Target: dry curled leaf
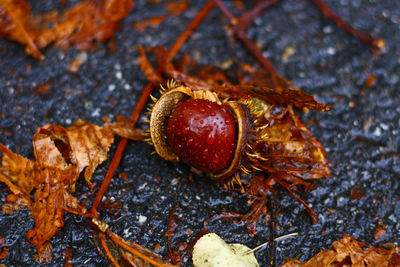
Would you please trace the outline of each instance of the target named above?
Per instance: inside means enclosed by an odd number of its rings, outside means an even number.
[[[30,20],[30,15],[31,9],[28,3],[24,0],[0,0],[0,38],[5,37],[9,39],[20,43],[25,45],[25,52],[39,59],[43,59],[43,55],[42,55],[34,41],[36,35],[39,33],[38,30],[33,27]]]
[[[92,50],[96,48],[96,42],[104,42],[112,38],[118,27],[118,23],[129,14],[134,5],[134,0],[109,0],[83,1],[69,9],[60,15],[54,11],[47,13],[32,16],[29,4],[24,0],[10,1],[12,0],[0,0],[0,37],[5,37],[25,45],[26,49],[26,53],[40,59],[44,58],[39,49],[47,46],[53,42],[55,46],[65,49],[71,46],[74,46],[82,50]]]
[[[84,1],[78,4],[66,11],[54,21],[50,21],[57,26],[53,27],[48,27],[37,36],[36,41],[39,47],[44,47],[52,43],[59,47],[64,49],[69,47],[74,46],[82,50],[93,50],[96,46],[95,41],[104,42],[113,37],[114,33],[118,26],[119,21],[128,15],[134,4],[133,0],[99,0],[95,1]]]
[[[322,251],[306,262],[301,262],[297,260],[291,260],[280,266],[283,267],[334,267],[339,266],[370,267],[391,267],[400,266],[400,248],[396,247],[392,244],[386,244],[382,248],[371,247],[363,249],[364,244],[357,241],[354,237],[344,236],[341,240],[333,242],[333,247],[329,249]]]
[[[111,123],[107,120],[103,126],[99,126],[80,120],[71,127],[65,128],[59,125],[46,125],[38,129],[33,138],[35,160],[30,160],[14,153],[0,143],[0,152],[2,152],[2,160],[0,170],[0,181],[6,184],[12,193],[7,198],[7,202],[2,208],[4,212],[10,213],[25,206],[31,210],[31,215],[35,222],[35,227],[29,230],[26,236],[28,241],[36,246],[38,253],[35,257],[38,262],[48,262],[51,258],[51,245],[49,241],[63,226],[63,220],[64,212],[67,211],[79,214],[83,214],[87,211],[72,194],[75,190],[75,183],[83,170],[85,178],[90,187],[90,179],[97,166],[107,158],[107,153],[116,133],[135,140],[143,140],[141,131],[134,129],[132,124],[128,120]]]

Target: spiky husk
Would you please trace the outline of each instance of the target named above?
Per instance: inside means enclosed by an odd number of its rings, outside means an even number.
[[[261,172],[265,172],[274,179],[291,187],[300,184],[305,185],[308,189],[312,185],[306,180],[319,179],[330,176],[325,159],[325,152],[321,144],[313,138],[311,134],[294,112],[291,105],[286,106],[269,104],[258,98],[250,97],[234,101],[227,99],[221,100],[217,93],[207,90],[193,90],[188,87],[180,85],[173,81],[168,81],[167,88],[161,87],[161,98],[153,99],[155,103],[151,110],[150,127],[148,143],[154,145],[156,153],[165,159],[171,161],[179,161],[178,156],[170,150],[166,137],[166,123],[171,113],[179,102],[189,98],[208,100],[220,104],[226,105],[235,117],[238,127],[238,139],[234,156],[230,165],[223,172],[209,174],[212,178],[223,183],[226,189],[231,189],[237,186],[243,186],[241,181],[243,177]]]
[[[179,161],[178,157],[170,148],[166,139],[166,124],[169,117],[179,102],[190,98],[208,100],[226,106],[235,117],[238,127],[238,137],[234,156],[230,165],[223,172],[210,174],[211,177],[219,181],[223,181],[230,177],[234,177],[228,181],[230,187],[236,184],[241,184],[240,177],[236,174],[241,164],[244,148],[247,141],[248,124],[247,117],[247,111],[244,110],[239,102],[235,101],[230,101],[227,99],[221,100],[215,92],[204,90],[192,90],[188,87],[179,85],[175,82],[168,82],[166,90],[163,86],[161,89],[161,95],[159,99],[153,98],[155,104],[151,109],[150,128],[149,132],[150,138],[146,139],[148,143],[154,146],[156,153],[166,160],[173,161]]]

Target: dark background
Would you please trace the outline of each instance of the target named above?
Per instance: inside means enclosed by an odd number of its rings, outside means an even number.
[[[397,0],[371,1],[352,0],[325,1],[343,18],[354,26],[386,40],[388,48],[377,57],[373,56],[369,47],[349,36],[330,22],[324,21],[320,13],[310,0],[282,0],[257,19],[247,32],[251,38],[262,46],[262,50],[281,74],[325,104],[333,105],[331,111],[324,113],[311,112],[302,116],[314,136],[324,145],[332,164],[330,178],[322,181],[318,189],[300,194],[318,215],[319,223],[313,226],[303,207],[282,188],[276,197],[278,214],[276,236],[298,231],[299,236],[277,243],[277,264],[282,264],[285,259],[301,255],[300,260],[306,260],[318,252],[329,247],[344,234],[352,235],[360,241],[375,245],[380,242],[394,242],[399,246],[400,232],[400,163],[399,159],[400,93],[400,6]],[[131,14],[122,21],[123,30],[116,33],[116,52],[110,53],[106,44],[99,44],[98,50],[87,53],[87,60],[75,74],[68,73],[68,65],[80,52],[72,48],[65,53],[55,48],[44,49],[45,60],[40,62],[26,55],[20,44],[0,39],[0,112],[6,115],[0,119],[0,142],[26,157],[33,158],[32,137],[37,128],[47,123],[71,126],[78,118],[101,125],[103,115],[112,119],[119,114],[129,116],[146,81],[138,66],[138,43],[146,47],[158,45],[170,46],[201,7],[204,1],[193,1],[182,16],[168,18],[162,26],[139,33],[132,26],[132,22],[166,13],[162,5],[153,5],[138,0]],[[117,173],[128,172],[127,182],[115,175],[106,197],[123,204],[120,216],[102,212],[101,217],[111,225],[112,230],[124,237],[150,248],[160,244],[159,254],[167,256],[166,230],[169,215],[176,202],[180,203],[180,219],[174,243],[193,239],[202,227],[202,222],[214,214],[224,211],[245,212],[249,210],[246,199],[220,189],[216,183],[204,177],[188,180],[189,168],[185,165],[168,162],[150,154],[153,149],[145,143],[129,142]],[[218,65],[231,58],[254,64],[254,60],[238,45],[235,50],[228,49],[228,39],[222,27],[226,22],[215,8],[182,49],[204,64]],[[86,218],[65,214],[65,226],[51,241],[53,248],[53,259],[47,266],[63,265],[64,261],[62,253],[66,248],[72,249],[72,265],[98,266],[107,264],[96,250]],[[6,259],[0,262],[8,266],[37,265],[34,261],[35,247],[25,240],[25,233],[35,224],[26,209],[9,216],[0,211],[0,235],[4,237],[10,250]],[[251,239],[244,225],[231,224],[224,220],[215,220],[210,225],[210,229],[229,242],[239,242],[253,247],[267,240],[270,234],[268,224],[264,221],[257,224],[258,235]],[[32,1],[34,13],[57,9],[58,1]],[[99,182],[103,179],[115,149],[114,145],[107,161],[97,169],[91,181]],[[385,235],[377,241],[372,236],[381,219],[387,226]],[[31,90],[43,83],[48,84],[52,92],[39,96]],[[269,251],[264,249],[256,254],[261,266],[267,266]],[[281,57],[288,46],[295,48],[295,53],[284,64]],[[88,190],[82,178],[77,185],[76,196]],[[364,85],[370,74],[376,75],[376,82],[371,88]],[[354,188],[366,195],[353,201],[350,196]],[[0,184],[0,206],[5,202],[5,186]],[[32,65],[30,73],[25,72],[26,64]],[[140,128],[146,125],[140,121]]]

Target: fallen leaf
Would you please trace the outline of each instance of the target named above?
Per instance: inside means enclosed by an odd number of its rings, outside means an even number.
[[[27,240],[36,246],[38,252],[34,259],[42,263],[47,262],[51,259],[51,245],[49,241],[63,226],[63,218],[65,211],[83,215],[87,211],[72,194],[75,190],[75,184],[82,171],[89,186],[91,186],[90,179],[97,166],[106,160],[108,151],[114,139],[114,135],[119,133],[135,140],[143,140],[142,132],[133,128],[132,124],[128,120],[112,123],[105,119],[105,123],[102,127],[83,121],[79,121],[69,128],[65,128],[59,125],[52,125],[48,124],[38,129],[33,138],[35,160],[30,160],[12,152],[6,147],[0,143],[0,152],[2,152],[2,164],[0,168],[0,181],[6,184],[12,193],[7,198],[8,203],[2,206],[3,212],[11,213],[26,206],[31,210],[31,216],[35,222],[34,228],[29,230],[26,236]]]
[[[38,33],[37,29],[31,27],[30,16],[31,9],[28,3],[24,0],[0,0],[0,37],[5,37],[9,39],[20,43],[25,45],[25,52],[39,59],[43,59],[44,58],[34,41],[35,38]]]
[[[129,14],[134,4],[134,0],[100,0],[98,1],[84,1],[67,10],[59,17],[54,21],[50,21],[57,26],[52,27],[48,26],[38,34],[35,40],[40,48],[45,47],[51,43],[53,43],[58,47],[65,49],[71,46],[74,46],[82,50],[92,50],[96,48],[95,41],[104,42],[113,37],[114,33],[118,26],[119,21]]]
[[[387,244],[381,248],[371,247],[363,249],[364,244],[357,241],[354,237],[344,236],[341,240],[333,242],[333,247],[329,249],[322,251],[306,262],[302,262],[298,260],[293,259],[282,265],[279,267],[334,267],[338,266],[371,267],[384,266],[391,267],[400,266],[400,248],[396,247],[392,244]]]
[[[94,50],[96,47],[96,42],[103,42],[112,39],[120,21],[129,14],[134,5],[134,0],[101,0],[93,1],[87,0],[75,5],[60,15],[56,12],[52,11],[47,13],[36,15],[32,15],[30,5],[24,0],[18,0],[14,1],[6,0],[0,0],[0,37],[4,37],[18,42],[26,46],[25,52],[39,59],[45,59],[39,50],[47,46],[52,43],[59,48],[64,49],[74,46],[81,50]]]

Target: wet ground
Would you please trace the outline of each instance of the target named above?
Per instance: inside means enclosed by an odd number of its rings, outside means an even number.
[[[325,147],[332,162],[330,179],[321,181],[320,188],[300,195],[318,215],[319,222],[313,226],[303,207],[283,189],[276,197],[278,214],[276,236],[297,232],[300,236],[277,243],[277,264],[282,264],[285,259],[298,256],[303,260],[330,246],[344,234],[352,235],[360,241],[375,245],[381,242],[394,242],[399,246],[400,234],[400,162],[399,157],[400,135],[400,6],[396,0],[378,1],[325,1],[339,14],[353,25],[387,41],[387,49],[377,57],[373,57],[370,49],[323,19],[311,1],[303,0],[295,1],[285,0],[280,2],[255,21],[247,33],[260,45],[265,56],[269,57],[280,73],[322,102],[332,106],[331,111],[324,113],[311,112],[302,116],[314,135]],[[133,22],[165,13],[144,1],[137,1],[133,11],[122,23],[124,29],[116,34],[116,53],[109,52],[106,44],[99,44],[98,50],[86,54],[87,59],[76,74],[68,73],[68,64],[82,52],[71,49],[66,53],[54,48],[43,49],[46,60],[40,62],[26,55],[21,45],[0,39],[0,115],[0,141],[11,149],[29,158],[33,158],[32,137],[38,127],[48,123],[70,126],[80,118],[100,125],[102,117],[114,118],[119,114],[129,116],[146,81],[138,66],[138,44],[148,47],[158,45],[170,46],[205,1],[194,1],[184,15],[167,19],[161,27],[148,29],[140,34],[132,27]],[[188,180],[189,168],[183,165],[167,162],[156,156],[151,156],[152,148],[144,143],[130,142],[117,172],[127,172],[127,181],[115,176],[105,197],[123,203],[121,214],[104,212],[100,215],[121,236],[150,248],[160,245],[158,253],[167,256],[166,231],[169,215],[176,202],[180,203],[180,219],[174,243],[193,239],[202,227],[202,222],[214,214],[224,211],[245,212],[249,210],[246,200],[223,190],[207,178],[194,176],[193,180]],[[239,45],[235,51],[227,50],[228,42],[219,11],[214,10],[182,49],[199,59],[202,64],[218,65],[232,58],[250,63],[254,62]],[[94,245],[86,219],[68,213],[64,218],[65,226],[51,241],[53,245],[53,259],[47,266],[58,266],[64,263],[63,250],[71,248],[73,265],[97,266],[106,264]],[[35,247],[25,240],[25,233],[34,225],[27,209],[10,216],[0,212],[0,235],[4,237],[10,252],[5,260],[0,261],[8,266],[37,265],[34,261]],[[264,221],[257,224],[258,233],[253,239],[248,235],[245,226],[233,224],[223,220],[215,220],[209,225],[211,230],[230,242],[239,242],[253,247],[269,239],[269,225]],[[34,11],[53,9],[59,1],[35,1]],[[92,179],[98,182],[102,180],[109,165],[109,160],[99,167]],[[386,225],[386,234],[377,241],[373,237],[376,228],[381,222]],[[268,249],[255,254],[261,265],[266,266],[269,261]],[[51,90],[49,94],[37,95],[32,90],[41,84],[47,84]],[[88,190],[82,178],[77,187],[76,196]],[[0,185],[0,205],[4,203],[7,193],[4,185]],[[364,84],[371,74],[376,76],[376,82],[370,88]],[[295,51],[284,63],[282,56],[289,48]],[[352,200],[352,192],[361,192],[363,196]],[[25,72],[28,64],[32,67],[30,72]]]

